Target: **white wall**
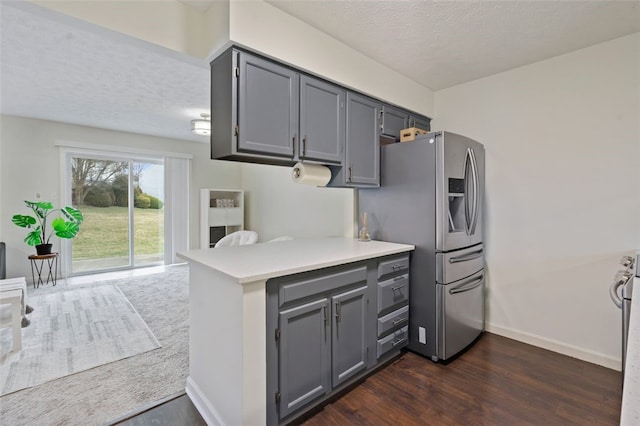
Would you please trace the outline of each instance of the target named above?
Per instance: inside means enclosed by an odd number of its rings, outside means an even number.
[[[354,189],[322,188],[295,183],[291,176],[291,168],[246,163],[242,165],[242,187],[245,191],[245,228],[258,232],[260,243],[281,236],[290,236],[295,238],[337,236],[354,236],[353,223],[354,210],[353,205]]]
[[[436,118],[432,128],[461,133],[482,142],[486,149],[487,262],[489,278],[487,327],[491,331],[614,368],[619,368],[621,349],[620,312],[609,299],[608,289],[621,255],[640,249],[640,46],[640,34],[636,34],[441,91],[435,93]]]
[[[210,160],[210,148],[208,144],[162,138],[66,124],[42,120],[20,118],[2,115],[0,119],[0,209],[1,213],[0,232],[7,244],[7,277],[29,275],[27,256],[35,251],[23,242],[25,234],[24,230],[13,225],[10,220],[11,215],[20,213],[26,214],[23,199],[33,199],[36,192],[42,193],[42,200],[51,200],[54,193],[60,201],[61,173],[59,147],[53,146],[55,142],[73,142],[165,152],[192,154],[190,192],[190,248],[199,248],[199,189],[207,187],[238,188],[241,182],[240,164]]]

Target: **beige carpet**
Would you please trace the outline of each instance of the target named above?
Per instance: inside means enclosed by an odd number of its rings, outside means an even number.
[[[0,329],[0,396],[85,370],[159,348],[160,344],[137,312],[118,288],[111,285],[100,286],[29,296],[29,304],[36,309],[30,314],[31,325],[22,330],[22,350],[16,353],[9,352],[12,338],[9,328]]]
[[[101,425],[163,398],[184,390],[188,367],[188,269],[184,266],[168,268],[169,272],[139,277],[83,285],[82,288],[108,285],[119,288],[143,319],[163,347],[70,375],[0,397],[0,415],[2,425]],[[39,291],[48,292],[66,291],[70,288],[41,288],[30,291],[30,297]]]

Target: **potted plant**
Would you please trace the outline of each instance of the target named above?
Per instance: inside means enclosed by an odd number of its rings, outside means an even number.
[[[50,239],[54,234],[61,238],[71,239],[75,237],[83,220],[83,216],[80,211],[72,207],[68,206],[54,210],[52,202],[34,202],[25,200],[26,206],[32,210],[35,216],[15,214],[12,218],[12,222],[18,226],[24,228],[31,229],[24,241],[31,246],[35,246],[38,255],[51,254],[52,246]],[[49,216],[56,212],[60,212],[61,216],[52,219],[50,223],[51,229],[47,231],[47,223]]]

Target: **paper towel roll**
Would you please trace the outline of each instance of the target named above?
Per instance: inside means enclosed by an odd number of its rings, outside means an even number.
[[[292,179],[297,183],[319,186],[324,186],[331,180],[331,172],[329,168],[321,165],[301,163],[300,162],[295,164],[292,170]]]

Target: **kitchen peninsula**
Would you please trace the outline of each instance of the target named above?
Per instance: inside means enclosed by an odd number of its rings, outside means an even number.
[[[190,322],[189,373],[186,389],[190,398],[208,424],[247,425],[267,424],[267,362],[266,301],[268,280],[312,271],[323,270],[373,259],[388,258],[404,254],[408,264],[407,253],[413,250],[415,246],[376,241],[362,242],[352,238],[316,238],[188,251],[177,255],[190,263]],[[385,262],[380,262],[379,270],[384,270]],[[399,266],[388,264],[395,270]]]

